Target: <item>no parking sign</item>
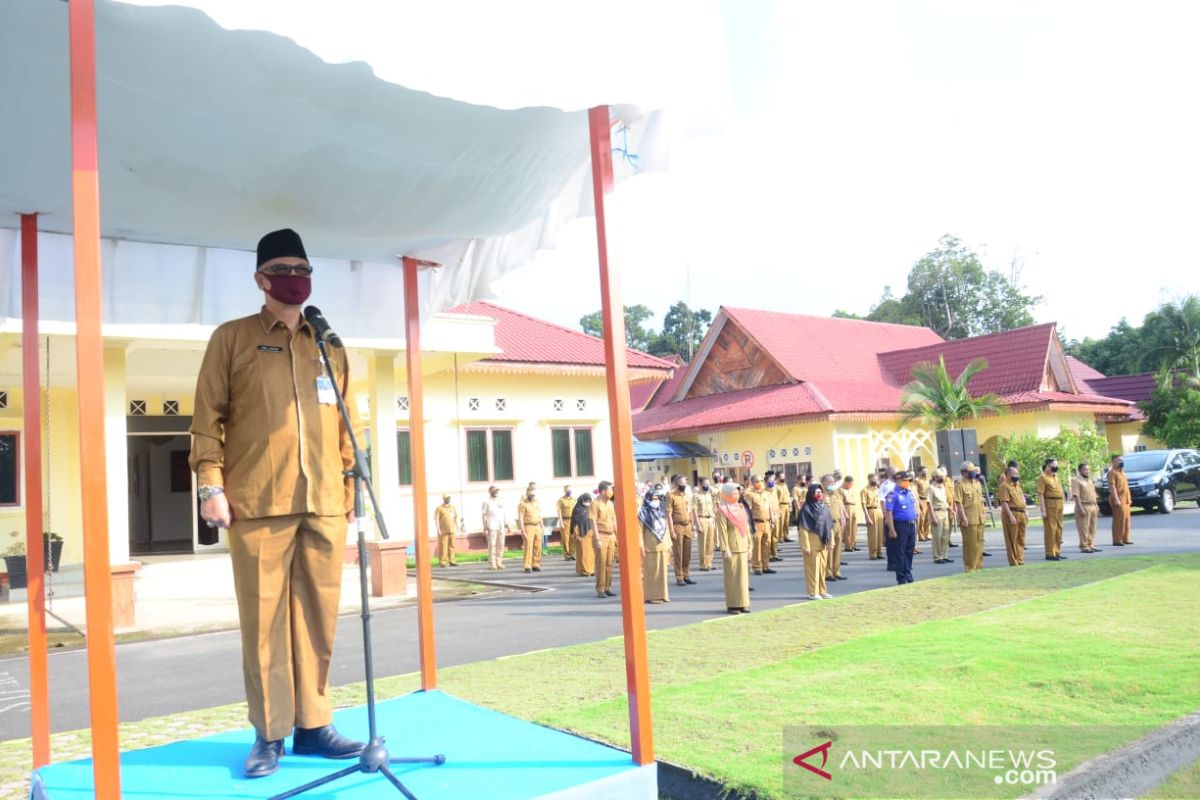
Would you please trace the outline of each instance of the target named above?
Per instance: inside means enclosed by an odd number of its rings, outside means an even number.
[[[744,450],[741,455],[741,463],[742,467],[749,469],[753,467],[755,461],[753,453],[749,450]]]

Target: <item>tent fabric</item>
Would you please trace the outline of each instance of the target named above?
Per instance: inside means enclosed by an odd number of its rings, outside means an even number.
[[[712,454],[709,450],[701,445],[690,442],[649,441],[634,441],[634,447],[635,461],[640,462],[681,458],[711,458]]]
[[[175,266],[194,257],[207,263],[245,261],[253,270],[253,248],[262,233],[285,226],[299,230],[312,257],[329,259],[331,271],[383,275],[402,254],[426,258],[445,265],[428,283],[426,314],[488,295],[492,282],[551,244],[563,223],[592,212],[590,161],[586,112],[534,107],[508,111],[437,97],[379,79],[367,63],[328,64],[291,40],[267,31],[226,31],[199,10],[181,7],[141,7],[101,0],[95,5],[102,234],[116,270],[150,259]],[[39,211],[39,230],[63,234],[72,231],[67,4],[42,0],[7,0],[0,8],[0,103],[8,120],[0,131],[0,226],[17,227],[18,213]],[[614,156],[617,178],[662,166],[662,114],[617,110],[631,157]],[[375,288],[363,310],[398,316],[395,292],[385,295]],[[149,249],[126,258],[121,252],[127,243],[217,249],[218,254]],[[127,288],[142,279],[136,270],[112,285]],[[193,270],[171,283],[197,280]],[[191,314],[205,320],[208,308]]]

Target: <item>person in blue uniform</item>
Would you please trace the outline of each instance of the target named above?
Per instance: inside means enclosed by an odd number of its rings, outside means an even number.
[[[886,497],[885,504],[886,546],[889,562],[894,564],[897,584],[913,583],[912,564],[915,547],[916,527],[919,511],[917,496],[911,487],[911,476],[908,472],[902,471],[895,475],[896,487]]]

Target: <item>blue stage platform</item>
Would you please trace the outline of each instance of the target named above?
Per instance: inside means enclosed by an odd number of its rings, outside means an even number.
[[[534,798],[597,800],[655,800],[657,794],[656,766],[637,767],[628,753],[479,707],[440,692],[419,692],[377,704],[378,727],[392,756],[445,754],[446,765],[394,765],[393,770],[419,800],[512,800]],[[290,739],[278,774],[251,781],[242,778],[241,767],[255,734],[246,730],[121,754],[122,792],[127,800],[207,798],[265,798],[313,780],[353,763],[290,755]],[[35,800],[74,800],[94,797],[91,759],[51,765],[34,773],[32,795]],[[312,800],[402,797],[382,776],[357,773],[304,795]],[[365,706],[336,711],[335,724],[342,733],[366,739],[367,721]]]

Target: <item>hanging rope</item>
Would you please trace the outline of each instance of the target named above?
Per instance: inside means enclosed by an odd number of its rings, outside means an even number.
[[[51,498],[50,421],[50,355],[50,338],[48,334],[45,338],[45,373],[42,403],[43,407],[42,420],[43,495],[44,501],[43,525],[44,531],[54,532],[51,522]],[[44,557],[52,568],[46,571],[47,610],[52,612],[54,593],[52,560],[50,555],[52,543],[48,537],[44,542],[45,548]]]

